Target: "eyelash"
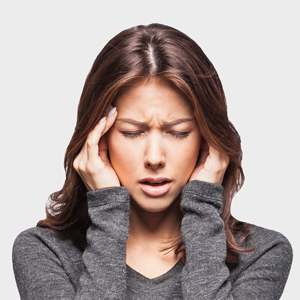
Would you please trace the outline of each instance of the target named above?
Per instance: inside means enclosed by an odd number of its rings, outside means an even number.
[[[135,138],[141,135],[144,132],[138,132],[134,133],[130,132],[121,132],[124,136],[132,138]],[[190,132],[183,132],[179,134],[170,132],[170,134],[174,136],[176,138],[184,138],[188,136]]]

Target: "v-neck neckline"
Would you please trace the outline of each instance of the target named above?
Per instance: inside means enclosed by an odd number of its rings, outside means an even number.
[[[182,258],[180,258],[174,266],[169,270],[163,274],[153,278],[149,278],[145,276],[133,269],[128,265],[126,264],[127,269],[129,273],[130,273],[143,284],[147,283],[151,283],[158,284],[165,281],[172,277],[172,276],[178,272],[178,270],[182,268],[183,264]]]

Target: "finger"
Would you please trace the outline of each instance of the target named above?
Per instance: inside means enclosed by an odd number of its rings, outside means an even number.
[[[209,146],[209,154],[212,160],[217,162],[218,161],[220,165],[221,168],[224,168],[228,166],[230,159],[228,155],[224,153],[219,152],[218,150],[211,146]]]
[[[82,160],[85,155],[87,151],[86,150],[86,140],[83,146],[82,146],[80,151],[78,155],[76,157],[73,163],[74,170],[75,169],[78,173],[79,167],[82,164]]]
[[[103,134],[104,130],[106,126],[106,117],[105,117],[101,119],[102,121],[102,123],[99,122],[95,127],[90,133],[87,139],[86,144],[86,148],[87,160],[90,160],[90,162],[95,162],[98,158],[99,157],[98,154],[99,149],[98,146],[100,139]]]
[[[110,112],[112,113],[112,115],[108,115],[106,119],[106,126],[104,130],[102,135],[103,135],[111,128],[115,121],[117,116],[117,111],[115,110]]]
[[[110,106],[106,108],[103,115],[106,117],[106,123],[104,131],[103,130],[102,135],[107,131],[112,124],[114,119],[116,116],[116,107],[112,107],[112,105],[110,105]],[[89,133],[88,137],[93,134],[93,130]],[[103,118],[100,120],[101,121]]]
[[[88,160],[91,160],[95,162],[99,157],[99,145],[101,138],[110,128],[115,121],[117,115],[116,108],[110,110],[108,115],[104,120],[102,124],[98,123],[93,130],[89,133],[85,143],[80,154],[79,154],[77,162],[76,161],[77,166],[84,168],[86,165]],[[106,160],[105,156],[101,155],[105,158]],[[111,108],[112,106],[108,107]],[[107,108],[106,113],[108,110]]]
[[[82,168],[84,167],[85,168],[87,160],[87,139],[84,145],[83,144],[82,154],[80,158],[80,162],[79,163],[82,167]]]
[[[208,145],[209,149],[209,154],[211,158],[215,160],[219,160],[221,156],[221,153],[213,147],[210,145]]]
[[[113,108],[114,107],[110,104],[105,110],[104,112],[104,116],[107,116],[109,113]]]

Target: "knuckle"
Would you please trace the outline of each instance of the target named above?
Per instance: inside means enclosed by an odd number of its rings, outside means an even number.
[[[90,149],[93,147],[93,142],[90,140],[88,140],[87,143],[87,148]]]
[[[222,168],[225,169],[227,168],[228,164],[225,160],[222,165]]]
[[[85,167],[83,163],[79,163],[78,166],[78,171],[83,172],[85,171]]]
[[[78,172],[78,168],[76,163],[75,165],[73,162],[73,168],[76,169],[74,170]]]
[[[223,170],[224,169],[222,163],[218,162],[220,163],[216,164],[215,169],[216,173],[221,173]]]
[[[87,162],[86,167],[86,172],[87,174],[92,176],[94,175],[96,170],[95,169],[93,165],[94,164],[92,164],[89,162]]]
[[[76,161],[77,157],[73,162],[73,167],[76,171],[77,169],[77,159]]]
[[[80,159],[79,155],[78,155],[73,162],[73,168],[77,171],[78,171],[79,165],[79,157]]]

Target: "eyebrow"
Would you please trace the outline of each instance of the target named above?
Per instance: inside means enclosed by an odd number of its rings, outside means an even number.
[[[149,124],[146,122],[139,122],[139,121],[127,118],[118,118],[120,119],[116,119],[116,120],[124,122],[138,126],[143,127],[149,127]],[[181,123],[194,121],[194,119],[186,118],[180,118],[182,119],[178,119],[171,122],[163,122],[163,127],[169,127],[174,126]]]

